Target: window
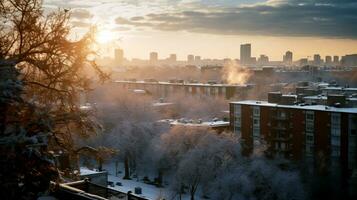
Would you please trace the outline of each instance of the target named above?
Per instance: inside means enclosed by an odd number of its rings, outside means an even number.
[[[309,121],[307,120],[312,121],[314,120],[314,112],[312,111],[307,111],[306,114],[306,120]]]
[[[241,122],[241,117],[236,115],[235,118],[235,122],[240,124]]]
[[[254,106],[253,109],[253,116],[260,116],[260,107],[256,106]]]
[[[278,116],[282,118],[286,118],[286,112],[282,111],[279,111],[278,114]]]
[[[340,123],[341,119],[340,121],[341,118],[340,113],[332,113],[331,118],[331,126],[340,127]]]
[[[235,115],[240,115],[241,113],[241,105],[235,105],[234,108]]]
[[[314,137],[310,135],[307,135],[306,137],[306,141],[310,142],[314,142]]]
[[[226,95],[226,87],[222,87],[222,94],[225,95]]]
[[[341,135],[341,117],[340,113],[331,113],[331,156],[336,157],[340,156]]]
[[[332,147],[332,152],[331,153],[333,157],[339,157],[340,155],[340,147]]]
[[[338,136],[332,136],[331,139],[331,145],[334,146],[340,146],[340,137]]]
[[[260,137],[260,130],[255,128],[253,128],[253,137]]]
[[[306,145],[306,150],[305,148],[306,154],[311,155],[313,154],[314,150],[314,149],[313,145]]]
[[[307,121],[306,124],[306,132],[313,132],[314,130],[314,123],[312,122]]]
[[[306,117],[306,119],[310,120],[314,120],[314,115],[310,114],[307,114]]]
[[[338,136],[338,138],[341,134],[341,132],[340,128],[331,127],[331,136]]]

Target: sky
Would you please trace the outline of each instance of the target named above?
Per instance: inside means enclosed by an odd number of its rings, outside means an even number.
[[[200,55],[204,58],[239,58],[240,50],[240,44],[247,43],[252,43],[252,56],[258,57],[262,54],[268,55],[271,60],[282,60],[282,56],[288,49],[294,53],[294,59],[309,58],[318,53],[322,56],[331,55],[341,55],[357,53],[357,0],[351,0],[149,0],[44,0],[44,6],[47,12],[58,9],[70,9],[74,37],[79,37],[91,26],[95,24],[98,28],[98,40],[101,44],[103,56],[112,54],[114,48],[122,48],[126,57],[148,59],[150,52],[154,51],[158,52],[160,58],[165,58],[175,52],[180,60],[185,60],[188,54]]]

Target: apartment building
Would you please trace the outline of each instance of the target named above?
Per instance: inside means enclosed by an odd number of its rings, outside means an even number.
[[[221,97],[227,99],[231,99],[235,97],[239,98],[243,98],[247,96],[249,91],[254,87],[251,85],[232,85],[228,84],[206,83],[187,83],[183,81],[173,82],[160,82],[152,80],[150,81],[115,81],[115,84],[122,88],[132,90],[136,89],[140,89],[144,90],[153,95],[160,98],[169,96],[171,94],[178,94],[180,93],[188,95],[192,95],[217,97]]]
[[[231,130],[240,136],[242,140],[243,153],[249,154],[256,148],[261,148],[262,144],[266,145],[268,155],[275,155],[279,154],[293,160],[309,159],[314,160],[320,159],[339,164],[347,169],[352,169],[357,167],[357,108],[347,108],[319,105],[295,104],[291,95],[287,96],[275,93],[273,93],[269,95],[268,102],[262,101],[239,101],[230,103],[230,122]]]

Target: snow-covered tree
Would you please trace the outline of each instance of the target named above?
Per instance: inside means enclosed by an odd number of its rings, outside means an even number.
[[[0,185],[2,198],[11,199],[35,198],[39,193],[47,190],[51,179],[56,181],[58,176],[50,151],[60,149],[72,153],[76,148],[73,139],[73,135],[80,135],[85,137],[96,131],[98,127],[88,113],[81,112],[78,105],[78,91],[84,91],[90,89],[90,79],[86,71],[91,70],[97,73],[103,79],[107,76],[92,62],[88,60],[88,56],[93,54],[89,45],[93,42],[93,34],[89,33],[77,41],[69,40],[70,29],[68,25],[70,13],[64,10],[59,10],[49,14],[44,14],[41,0],[0,0],[0,63],[0,89],[0,107],[1,113],[0,120],[0,154],[1,158],[0,173]]]
[[[155,124],[159,117],[152,104],[152,100],[150,97],[142,96],[139,97],[133,93],[126,91],[121,91],[121,93],[117,95],[111,93],[107,93],[110,89],[104,87],[94,92],[94,93],[97,104],[98,116],[104,125],[104,132],[99,141],[96,136],[94,139],[97,143],[100,141],[100,145],[106,145],[119,151],[118,158],[124,162],[125,169],[124,178],[129,179],[131,175],[134,171],[138,172],[145,167],[140,165],[143,161],[152,139],[160,133],[160,127]]]

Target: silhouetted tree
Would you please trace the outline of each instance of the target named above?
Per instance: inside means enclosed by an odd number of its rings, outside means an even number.
[[[90,90],[90,80],[88,70],[94,72],[102,80],[108,76],[100,70],[96,64],[88,59],[93,53],[90,47],[93,41],[93,30],[77,41],[69,40],[70,29],[68,23],[70,12],[59,10],[48,14],[44,14],[41,0],[0,0],[0,90],[0,124],[0,194],[3,199],[34,199],[39,193],[48,191],[50,180],[57,180],[58,176],[50,151],[60,149],[72,153],[76,147],[73,141],[74,134],[85,137],[94,132],[99,128],[89,113],[82,112],[78,105],[78,92]]]

